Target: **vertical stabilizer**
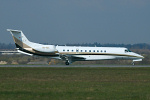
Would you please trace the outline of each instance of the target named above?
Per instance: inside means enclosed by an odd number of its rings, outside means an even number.
[[[31,48],[29,46],[30,42],[26,37],[21,30],[17,30],[7,29],[7,31],[9,31],[12,35],[17,48],[21,47],[24,48]]]

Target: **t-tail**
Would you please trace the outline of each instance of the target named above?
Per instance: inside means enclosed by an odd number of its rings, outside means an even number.
[[[21,30],[17,30],[7,29],[7,31],[9,31],[12,35],[17,49],[18,48],[30,48],[30,46],[29,46],[31,43],[26,37]]]
[[[58,51],[56,49],[55,45],[45,45],[37,43],[31,42],[28,40],[21,30],[17,30],[7,29],[7,31],[9,31],[11,33],[15,43],[16,47],[17,50],[22,53],[29,55],[35,55],[42,56],[57,57],[58,55]]]

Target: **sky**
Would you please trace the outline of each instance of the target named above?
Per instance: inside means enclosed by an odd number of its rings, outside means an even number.
[[[112,43],[121,44],[129,44],[146,43],[150,44],[150,0],[0,0],[0,43],[14,43],[12,37],[10,33],[5,30],[8,29],[22,30],[28,39],[33,42],[43,43],[56,44],[61,44],[61,45],[69,43],[93,43],[95,42],[103,44],[107,43],[114,44]]]

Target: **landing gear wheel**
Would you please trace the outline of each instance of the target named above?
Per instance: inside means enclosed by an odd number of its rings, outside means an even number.
[[[67,61],[64,63],[67,65],[69,65],[69,62]]]
[[[133,61],[132,63],[133,67],[135,64]]]

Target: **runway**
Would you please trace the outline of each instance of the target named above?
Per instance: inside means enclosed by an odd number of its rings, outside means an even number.
[[[0,65],[0,67],[150,67],[150,65],[133,65],[135,66],[131,65]]]

